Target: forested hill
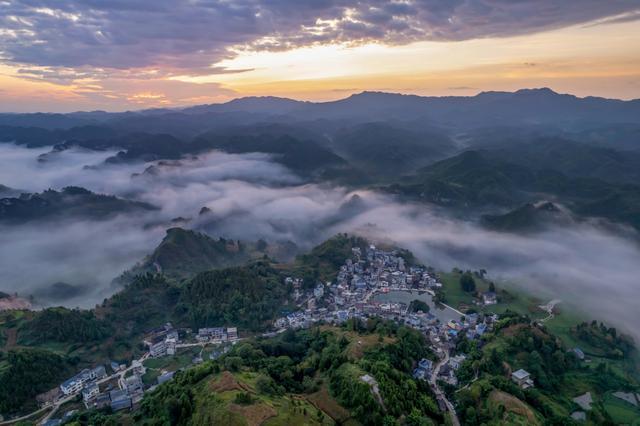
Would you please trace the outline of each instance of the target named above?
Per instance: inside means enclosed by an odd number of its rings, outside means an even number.
[[[50,189],[41,193],[23,194],[17,197],[0,198],[0,222],[11,224],[17,224],[34,221],[49,220],[62,220],[81,219],[102,220],[110,218],[122,213],[141,212],[155,210],[154,206],[142,202],[126,200],[110,195],[97,194],[80,187],[66,187],[59,191]]]
[[[207,265],[220,267],[195,274],[192,278],[175,279],[162,274],[146,273],[136,276],[117,293],[92,310],[50,308],[39,311],[16,311],[0,312],[0,379],[5,365],[17,374],[30,374],[24,368],[41,375],[37,385],[27,378],[21,379],[24,386],[18,390],[8,381],[0,381],[0,395],[15,392],[15,396],[2,407],[3,412],[12,413],[29,406],[37,394],[57,386],[71,371],[115,360],[129,361],[142,354],[140,344],[145,333],[169,321],[177,327],[193,328],[223,326],[237,326],[242,333],[263,332],[284,312],[297,309],[290,299],[291,286],[285,283],[285,276],[307,270],[312,278],[336,273],[341,263],[351,252],[352,247],[366,244],[365,240],[341,234],[314,249],[309,256],[292,264],[278,264],[268,259],[250,260],[244,265],[224,268],[222,260],[211,260],[220,255],[226,260],[240,261],[246,254],[236,254],[237,242],[214,240],[195,232],[175,229],[169,231],[166,247],[162,247],[157,259],[162,261],[165,249],[171,250],[178,244],[183,262],[200,267]],[[28,367],[29,362],[38,362],[48,358],[56,374],[41,365]],[[317,274],[312,271],[316,266],[322,272]],[[229,252],[229,243],[235,247]],[[59,352],[61,345],[67,349]],[[264,249],[267,245],[258,244]]]
[[[267,257],[277,261],[284,261],[293,256],[297,248],[294,243],[269,243],[263,240],[252,242],[222,238],[214,239],[203,233],[193,230],[176,227],[167,229],[165,237],[152,253],[131,269],[122,274],[117,281],[121,283],[128,283],[138,275],[149,273],[161,273],[169,278],[178,280],[191,278],[197,274],[210,270],[243,265],[252,260],[256,260]]]
[[[544,201],[539,203],[528,203],[504,214],[486,215],[482,216],[482,223],[489,228],[495,230],[505,232],[535,232],[543,230],[553,225],[571,225],[574,221],[572,216],[561,208],[553,203]]]
[[[130,414],[110,414],[91,412],[77,418],[84,424],[105,424],[109,422],[137,424],[205,424],[244,425],[253,420],[255,424],[318,425],[344,424],[353,425],[395,425],[399,424],[416,425],[442,424],[444,417],[435,401],[435,396],[426,382],[412,380],[412,367],[422,358],[435,358],[425,343],[424,336],[412,329],[372,318],[366,325],[351,321],[341,327],[324,327],[294,332],[290,330],[275,338],[250,340],[238,344],[222,358],[177,374],[172,381],[146,396],[138,413]],[[375,377],[374,382],[367,383],[367,377]]]
[[[466,209],[470,211],[495,207],[515,208],[524,203],[535,203],[543,199],[559,199],[575,214],[585,217],[600,217],[616,222],[626,223],[640,230],[640,186],[633,184],[608,182],[597,178],[571,177],[555,170],[527,167],[521,164],[510,163],[490,151],[477,151],[471,150],[436,163],[421,170],[411,177],[386,188],[389,192],[412,199],[434,203],[456,209]]]
[[[247,262],[253,256],[247,245],[238,241],[220,238],[216,240],[202,233],[175,227],[168,229],[164,238],[154,251],[132,270],[127,272],[127,275],[132,276],[147,272],[161,272],[169,277],[182,278],[211,269],[237,265]]]

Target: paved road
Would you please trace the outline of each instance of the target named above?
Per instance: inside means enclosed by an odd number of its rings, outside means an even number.
[[[446,364],[449,360],[449,354],[447,350],[444,350],[445,357],[436,364],[434,368],[431,376],[429,381],[436,396],[441,398],[444,402],[447,408],[450,413],[453,426],[460,426],[460,423],[456,413],[455,408],[451,402],[447,398],[443,391],[438,387],[437,380],[438,374],[442,366]]]
[[[49,405],[41,408],[33,412],[23,416],[16,418],[8,420],[0,421],[0,425],[8,425],[13,424],[20,421],[25,420],[42,412],[46,411],[46,410],[51,408],[51,405]]]
[[[38,424],[43,424],[47,422],[58,410],[61,406],[72,400],[77,397],[80,392],[78,392],[60,399],[53,403],[53,408],[43,419],[38,422]],[[118,378],[118,384],[121,390],[125,388],[124,378],[125,374],[133,368],[133,361],[129,367],[116,373],[99,380],[95,382],[100,385],[114,379]],[[144,354],[136,361],[144,362],[149,356],[149,351]],[[33,412],[26,417],[31,416],[37,412]],[[48,406],[41,409],[42,410],[52,406]]]

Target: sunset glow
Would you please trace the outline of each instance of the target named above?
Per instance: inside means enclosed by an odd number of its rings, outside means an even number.
[[[637,10],[620,8],[621,13],[595,11],[591,19],[578,19],[577,23],[554,22],[539,28],[506,28],[503,35],[466,28],[474,19],[470,17],[453,34],[448,36],[392,34],[345,37],[342,32],[334,37],[323,37],[327,31],[336,31],[336,20],[324,20],[317,16],[313,27],[303,27],[310,35],[321,40],[297,42],[297,35],[279,36],[237,34],[237,40],[220,41],[215,35],[211,46],[204,42],[211,34],[202,34],[202,50],[192,49],[185,53],[170,51],[162,43],[191,46],[178,35],[157,34],[163,43],[141,39],[157,35],[143,33],[132,47],[117,38],[129,35],[95,30],[82,48],[104,50],[104,55],[65,58],[65,51],[55,57],[46,57],[61,48],[55,40],[38,40],[36,17],[44,23],[64,21],[69,26],[82,26],[86,17],[82,13],[64,9],[36,8],[22,16],[7,14],[0,23],[0,104],[2,111],[70,111],[84,109],[124,110],[152,107],[176,107],[201,103],[219,102],[242,96],[255,95],[284,96],[308,100],[332,100],[365,90],[387,91],[428,95],[470,95],[489,90],[515,90],[519,88],[549,86],[558,92],[628,99],[640,97],[640,15]],[[23,38],[36,38],[35,43],[52,45],[51,49],[35,51],[29,58],[20,58],[11,50]],[[19,3],[0,2],[0,9],[20,8]],[[345,9],[343,20],[356,19],[350,9]],[[62,39],[66,35],[46,32],[42,32]],[[108,56],[113,56],[113,65],[109,67]],[[145,52],[136,56],[138,47]],[[116,25],[105,21],[104,26]]]

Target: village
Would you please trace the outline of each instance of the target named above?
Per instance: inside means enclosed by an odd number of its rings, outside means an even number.
[[[227,352],[239,339],[236,327],[215,327],[199,329],[197,334],[188,329],[177,329],[168,323],[144,335],[143,343],[147,350],[140,358],[132,361],[130,365],[111,362],[108,367],[100,365],[90,369],[85,369],[62,383],[56,388],[39,398],[43,409],[52,408],[40,424],[46,426],[56,426],[65,423],[77,410],[68,410],[59,418],[52,418],[59,408],[81,397],[85,409],[101,409],[109,407],[113,411],[130,410],[135,409],[142,400],[145,392],[153,391],[157,386],[172,379],[176,371],[164,369],[156,376],[153,383],[144,382],[150,360],[176,356],[179,351],[191,348],[199,348],[198,354],[191,359],[189,364],[198,364],[204,361],[202,357],[205,347],[210,346],[215,348],[207,354],[209,359],[215,359]]]
[[[422,332],[438,358],[436,362],[426,359],[420,360],[413,371],[414,379],[427,381],[433,389],[440,409],[456,415],[453,407],[439,387],[439,381],[456,387],[459,383],[455,373],[466,358],[466,354],[455,354],[458,337],[463,335],[470,340],[476,339],[491,329],[499,317],[495,314],[463,313],[443,303],[434,303],[433,298],[442,286],[434,273],[421,266],[407,265],[405,259],[396,250],[386,251],[371,245],[364,251],[360,248],[352,248],[352,257],[341,266],[335,282],[318,283],[309,295],[302,291],[303,282],[300,278],[288,277],[287,281],[294,286],[294,298],[306,304],[306,309],[293,312],[275,321],[275,327],[282,331],[288,328],[306,328],[320,322],[338,324],[353,318],[364,320],[371,317],[379,317],[412,327]],[[512,380],[524,389],[534,385],[529,373],[523,370],[512,374]],[[478,302],[484,305],[493,305],[497,303],[496,292],[485,292]],[[412,309],[411,303],[417,299],[423,309]]]
[[[274,336],[289,329],[307,328],[319,323],[340,324],[351,318],[365,320],[370,317],[379,317],[412,327],[422,332],[438,360],[421,359],[413,371],[414,379],[427,381],[434,391],[440,409],[451,412],[455,416],[455,410],[440,388],[440,383],[458,386],[456,372],[466,358],[465,354],[456,353],[456,340],[462,335],[471,340],[478,338],[491,329],[498,317],[494,314],[463,313],[445,304],[435,304],[432,299],[442,286],[434,274],[422,266],[407,265],[404,258],[395,251],[386,251],[370,245],[365,251],[354,247],[351,257],[341,267],[334,282],[319,283],[310,290],[305,291],[302,278],[287,277],[284,282],[292,286],[294,302],[302,308],[275,320],[273,330],[262,335],[266,337]],[[205,347],[210,346],[214,348],[208,355],[208,359],[216,359],[225,353],[240,340],[237,327],[214,327],[200,328],[196,334],[189,329],[176,329],[169,323],[145,334],[143,342],[147,350],[141,358],[132,361],[129,366],[113,362],[109,364],[110,376],[105,366],[86,369],[62,383],[45,405],[55,406],[41,424],[51,426],[60,425],[75,412],[69,410],[60,418],[51,418],[60,406],[80,396],[86,409],[110,407],[114,411],[135,409],[142,399],[145,392],[153,391],[156,387],[172,378],[176,370],[164,369],[155,379],[155,384],[143,381],[149,360],[175,356],[181,349],[200,348],[199,353],[192,358],[190,364],[198,364],[204,361],[202,354]],[[512,374],[512,380],[523,388],[533,386],[533,380],[525,370],[518,370]],[[496,304],[495,293],[483,294],[481,303],[487,305]],[[423,301],[422,309],[411,309],[412,300]]]

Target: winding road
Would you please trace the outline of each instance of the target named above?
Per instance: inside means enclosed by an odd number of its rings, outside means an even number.
[[[451,402],[447,398],[444,392],[438,387],[437,380],[438,374],[442,366],[446,364],[449,360],[449,355],[448,351],[443,349],[445,355],[444,358],[437,363],[434,368],[431,376],[429,382],[437,398],[441,398],[444,402],[451,416],[453,426],[460,426],[460,423],[456,413],[455,408]]]

